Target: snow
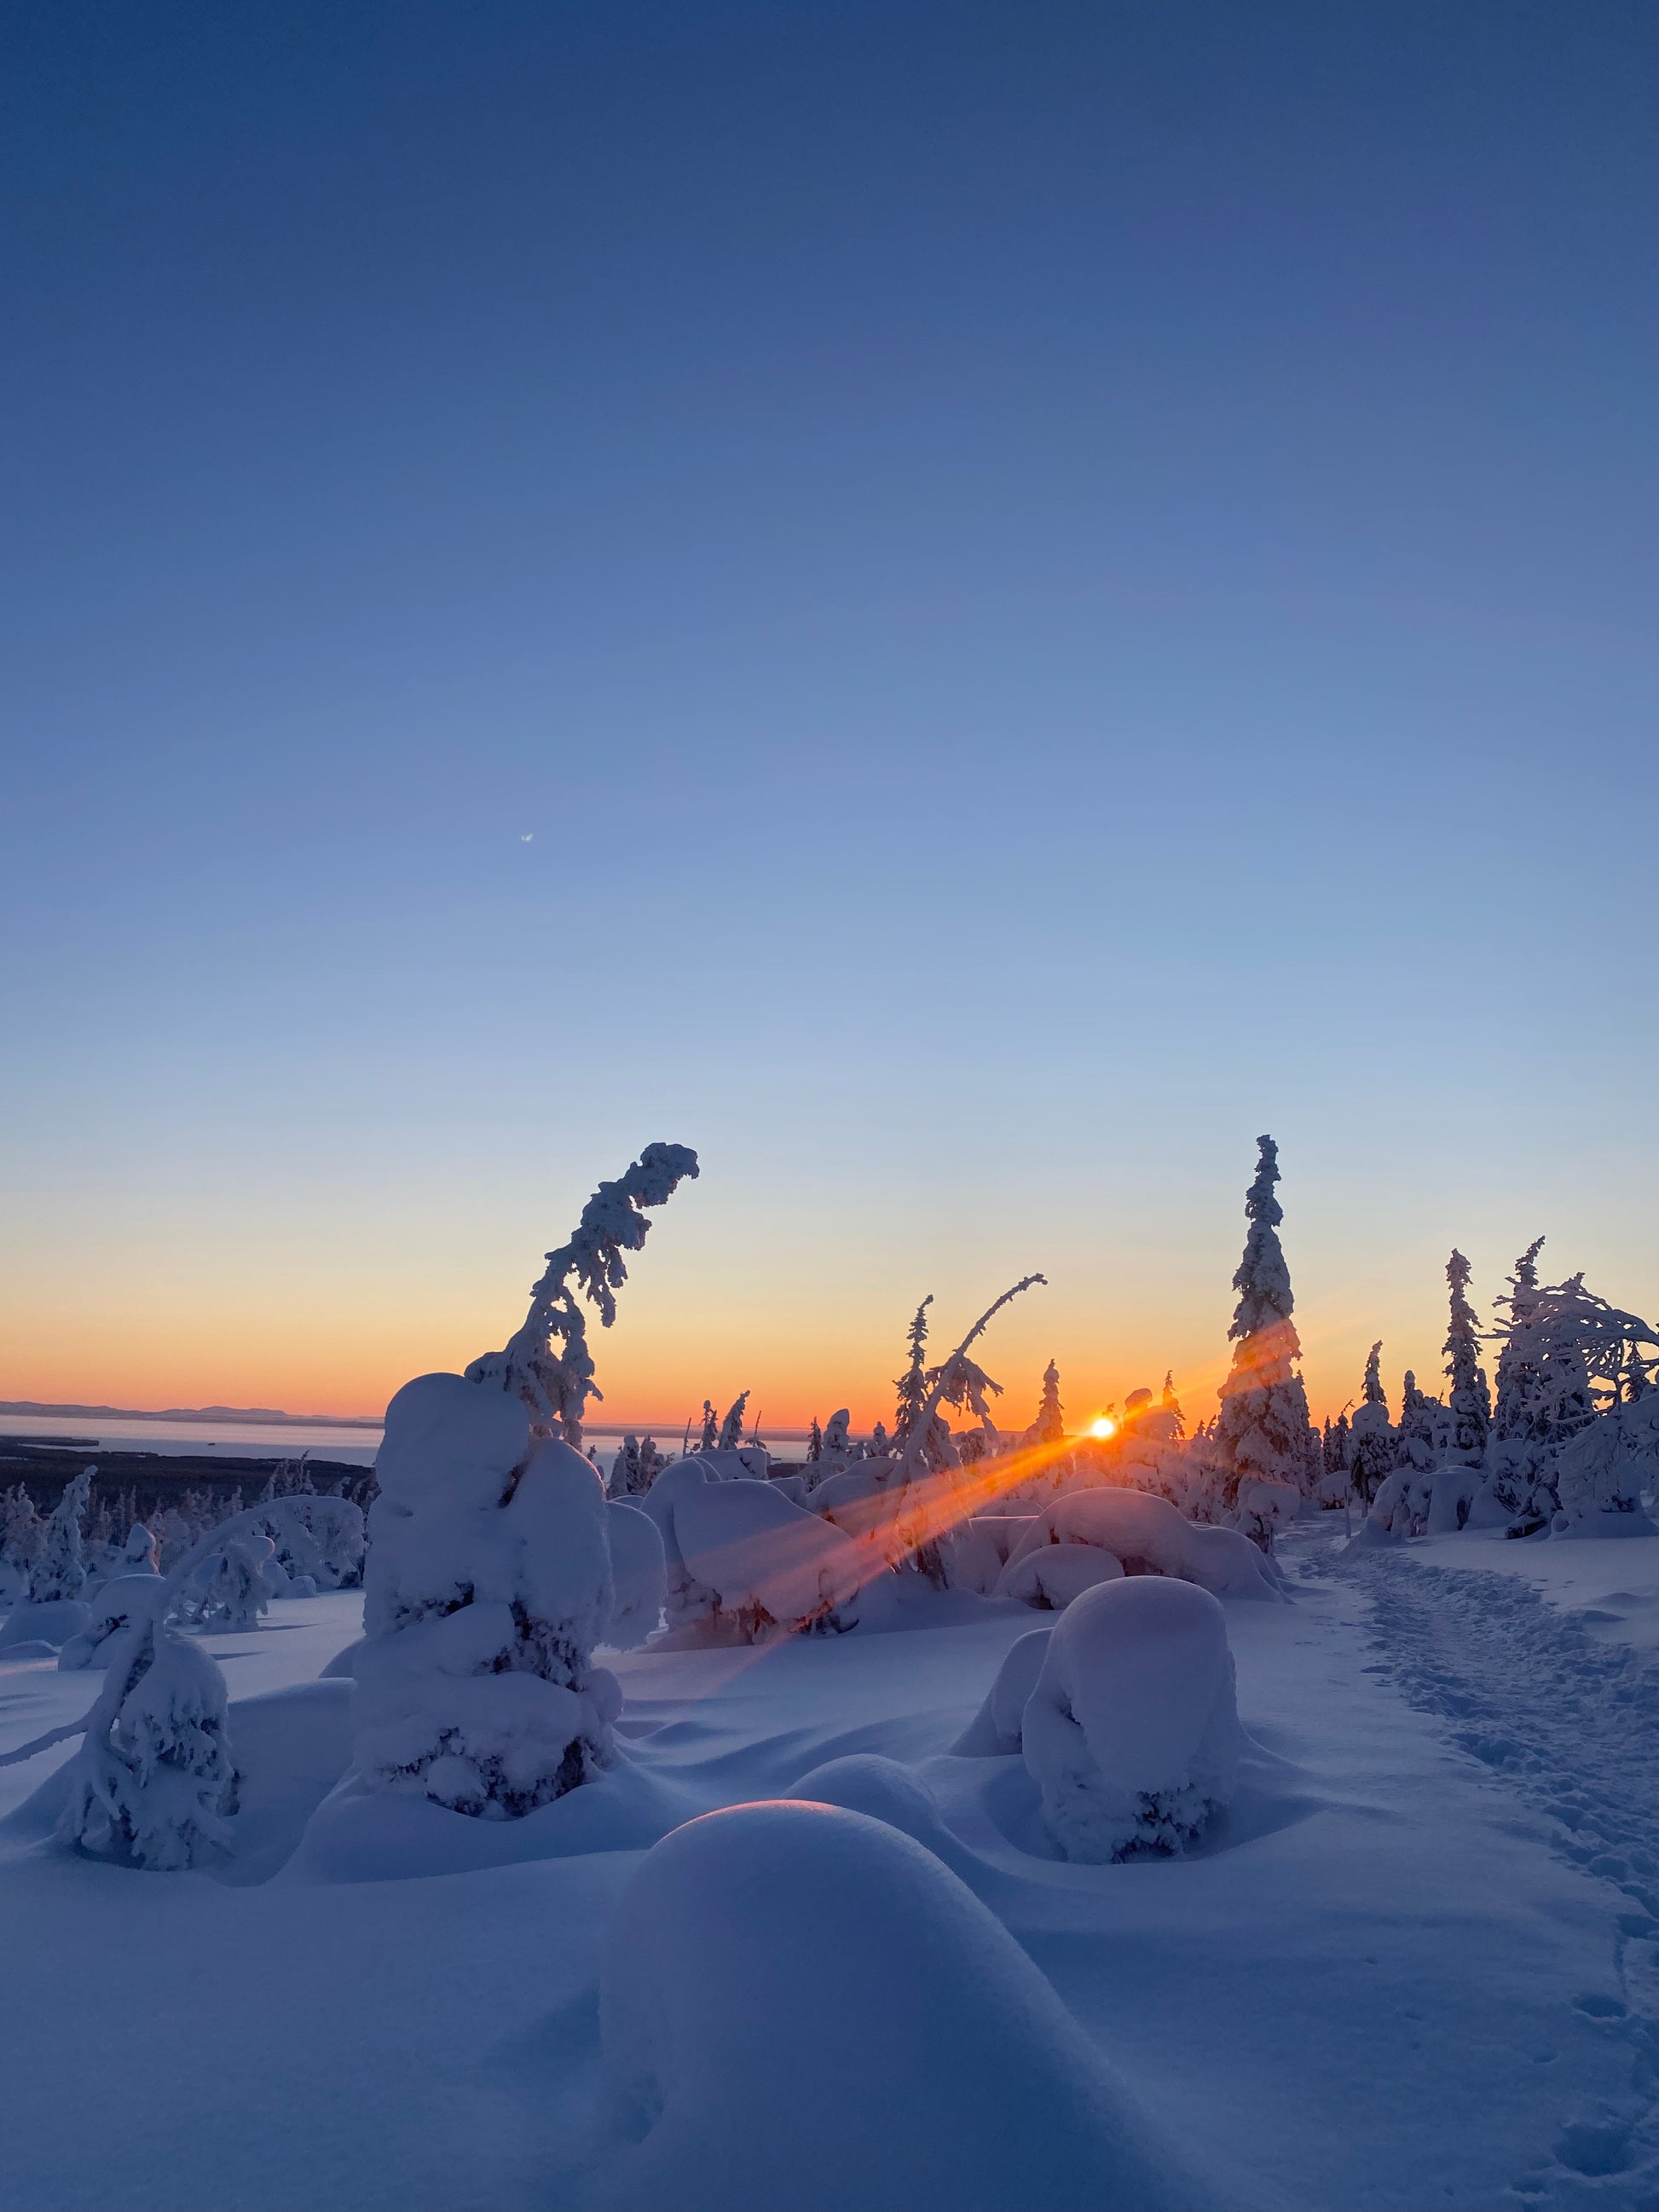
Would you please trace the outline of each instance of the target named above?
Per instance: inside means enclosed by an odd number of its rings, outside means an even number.
[[[1068,1858],[1093,1863],[1123,1858],[1134,1850],[1182,1850],[1198,1836],[1233,1794],[1241,1748],[1225,1617],[1217,1599],[1188,1582],[1142,1577],[1098,1584],[1064,1609],[1052,1633],[1023,1717],[1021,1736],[1024,1762],[1042,1789],[1044,1820]]]
[[[1090,1546],[1114,1557],[1127,1573],[1175,1577],[1194,1583],[1215,1595],[1276,1600],[1279,1595],[1275,1572],[1255,1546],[1235,1530],[1190,1523],[1166,1499],[1115,1487],[1070,1492],[1031,1520],[1012,1547],[995,1589],[998,1595],[1024,1595],[1030,1576],[1024,1564],[1047,1546],[1073,1550]]]
[[[752,1804],[707,1815],[680,1828],[646,1856],[611,1921],[600,1974],[603,2118],[598,2202],[643,2212],[672,2204],[687,2212],[787,2205],[805,2212],[988,2212],[997,2206],[1068,2212],[1085,2175],[1089,2203],[1132,2212],[1195,2212],[1218,2201],[1149,2125],[1129,2094],[1003,1925],[939,1859],[884,1820],[825,1804]],[[810,2057],[778,2029],[787,2020],[808,2030]]]
[[[367,2212],[563,2211],[626,2201],[631,2147],[616,2133],[599,2008],[633,1881],[659,1839],[705,1812],[800,1795],[856,1810],[932,1852],[1076,2020],[1113,2101],[1210,2181],[1219,2202],[1295,2211],[1639,2212],[1659,2191],[1650,2066],[1659,2045],[1659,1769],[1650,1652],[1659,1644],[1659,1546],[1460,1532],[1341,1556],[1341,1515],[1296,1523],[1279,1540],[1293,1603],[1222,1595],[1243,1734],[1231,1802],[1183,1856],[1101,1866],[1068,1862],[1043,1826],[1040,1790],[1016,1748],[957,1748],[1034,1620],[1028,1607],[910,1583],[844,1636],[716,1650],[635,1649],[607,1659],[626,1696],[604,1773],[518,1820],[471,1820],[420,1797],[371,1796],[350,1780],[349,1680],[318,1678],[362,1632],[362,1592],[278,1604],[258,1630],[195,1636],[230,1682],[228,1739],[242,1778],[229,1858],[167,1875],[70,1856],[52,1842],[69,1743],[0,1773],[0,1946],[8,1965],[3,2212],[275,2212],[311,2200]],[[717,2050],[753,2051],[755,2094],[735,2115],[730,2088],[672,2118],[709,2157],[765,2160],[787,2125],[828,2160],[861,2159],[851,2203],[878,2204],[887,2144],[951,2149],[937,2113],[980,2142],[945,2057],[984,2028],[947,1955],[918,1963],[915,1994],[883,1978],[858,2007],[853,2051],[832,1931],[859,1961],[859,1929],[827,1914],[820,1940],[808,1878],[756,1894],[757,1924],[809,1946],[816,1972],[750,2044],[723,1968]],[[104,1678],[0,1652],[0,1749],[82,1716]],[[1018,2207],[1051,2140],[1068,2139],[1048,2096],[1014,2106],[993,2086],[1003,2134],[985,2155],[1036,2160],[995,2203]],[[681,1978],[702,1937],[678,1924],[660,1971]],[[1054,2045],[1023,2010],[1017,2042],[1035,2070]],[[730,2206],[799,2203],[804,2158],[789,2189],[726,2198]],[[836,2087],[844,2064],[872,2099],[869,2128]],[[741,1869],[727,1862],[692,1885],[728,1901]],[[694,2203],[702,2169],[687,2164],[666,2201]],[[1101,1594],[1170,1586],[1134,1576]]]

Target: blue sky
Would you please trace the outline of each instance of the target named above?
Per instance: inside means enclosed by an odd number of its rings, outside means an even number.
[[[4,1395],[370,1407],[410,1370],[464,1361],[514,1325],[524,1288],[593,1182],[658,1135],[697,1145],[705,1172],[663,1217],[600,1362],[613,1407],[653,1419],[750,1383],[787,1419],[847,1400],[872,1419],[922,1292],[953,1318],[1034,1265],[1053,1279],[1001,1324],[993,1364],[1022,1406],[1053,1349],[1079,1414],[1174,1365],[1210,1411],[1257,1130],[1274,1132],[1315,1401],[1340,1404],[1377,1334],[1386,1368],[1437,1366],[1444,1253],[1461,1242],[1486,1295],[1529,1237],[1622,1304],[1659,1306],[1652,1143],[1659,19],[1638,6],[428,6],[143,9],[68,4],[15,9],[4,26],[5,753],[0,830]]]

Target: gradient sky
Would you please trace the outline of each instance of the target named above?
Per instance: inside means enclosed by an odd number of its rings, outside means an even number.
[[[659,1136],[696,1146],[703,1174],[664,1211],[598,1355],[608,1413],[666,1424],[747,1385],[770,1421],[888,1413],[908,1312],[928,1290],[951,1333],[1029,1267],[1051,1278],[998,1322],[986,1358],[1023,1425],[1052,1352],[1076,1419],[1173,1366],[1190,1412],[1213,1411],[1257,1131],[1276,1134],[1311,1397],[1334,1412],[1381,1334],[1386,1376],[1438,1372],[1446,1251],[1463,1246],[1483,1304],[1527,1240],[1621,1304],[1659,1308],[1654,951],[1659,684],[1659,15],[1647,4],[632,4],[179,5],[19,0],[0,27],[5,728],[0,806],[0,1395],[374,1412],[404,1376],[498,1345],[592,1185]]]

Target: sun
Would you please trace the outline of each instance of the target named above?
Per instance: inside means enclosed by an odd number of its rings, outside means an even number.
[[[1103,1415],[1097,1418],[1090,1425],[1089,1434],[1097,1438],[1108,1438],[1115,1434],[1118,1424],[1109,1416]]]

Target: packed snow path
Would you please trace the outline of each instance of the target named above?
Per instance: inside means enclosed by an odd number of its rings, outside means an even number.
[[[1639,2143],[1650,2159],[1659,2146],[1659,1668],[1648,1654],[1597,1641],[1589,1631],[1609,1613],[1562,1611],[1521,1579],[1503,1572],[1444,1570],[1395,1552],[1351,1553],[1321,1565],[1359,1586],[1370,1605],[1378,1655],[1370,1667],[1416,1708],[1445,1720],[1452,1742],[1503,1781],[1552,1826],[1548,1840],[1560,1856],[1615,1885],[1632,1902],[1620,1918],[1618,1967],[1626,2000],[1587,1996],[1579,2002],[1629,2037],[1632,2057],[1627,2120],[1609,2117],[1604,2141],[1583,2129],[1583,2171],[1606,2173],[1625,2167]]]

